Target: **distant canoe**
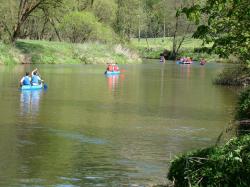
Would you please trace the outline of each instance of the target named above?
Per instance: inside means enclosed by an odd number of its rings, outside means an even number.
[[[120,71],[105,71],[105,75],[119,75],[120,73]]]
[[[42,89],[46,86],[42,84],[39,85],[23,85],[19,88],[22,90],[35,90]]]
[[[193,64],[193,61],[189,62],[176,61],[178,62],[175,63],[180,64]]]

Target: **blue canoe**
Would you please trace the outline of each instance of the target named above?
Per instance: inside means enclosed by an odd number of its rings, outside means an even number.
[[[36,90],[45,88],[45,85],[41,84],[39,85],[23,85],[19,88],[22,90]]]
[[[189,62],[176,61],[178,62],[175,63],[180,64],[193,64],[193,61]]]
[[[120,73],[120,71],[107,71],[106,70],[105,75],[119,75]]]

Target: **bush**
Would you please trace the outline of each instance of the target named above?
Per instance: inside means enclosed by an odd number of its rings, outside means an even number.
[[[109,42],[114,41],[117,39],[116,35],[112,29],[112,28],[99,22],[97,18],[90,12],[72,12],[64,16],[63,21],[61,22],[59,27],[61,31],[64,38],[69,38],[70,42],[77,43],[81,43],[87,41],[94,41]]]
[[[175,182],[175,187],[202,186],[223,186],[246,187],[250,186],[250,177],[249,179],[250,171],[250,135],[246,135],[237,138],[233,138],[223,146],[217,148],[216,146],[191,152],[178,157],[172,162],[168,176],[168,179]]]
[[[215,84],[224,85],[242,85],[249,84],[250,82],[250,70],[248,67],[241,65],[237,65],[239,66],[235,66],[228,68],[224,69],[222,73],[219,74],[217,78],[216,78],[214,82]]]
[[[250,88],[247,89],[241,93],[241,96],[240,94],[237,110],[236,115],[236,119],[241,120],[250,119]]]
[[[200,47],[198,48],[194,48],[194,53],[206,53],[211,54],[212,51],[210,47]]]

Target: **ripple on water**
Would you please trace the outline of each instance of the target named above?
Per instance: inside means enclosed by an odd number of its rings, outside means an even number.
[[[54,135],[62,137],[68,139],[78,141],[82,143],[97,144],[106,144],[107,142],[107,141],[102,139],[96,138],[88,137],[80,133],[76,132],[69,132],[61,130],[53,129],[49,129],[49,132],[53,133]]]

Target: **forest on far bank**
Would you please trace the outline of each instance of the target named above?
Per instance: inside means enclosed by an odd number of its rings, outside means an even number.
[[[7,42],[15,42],[17,38],[24,39],[43,40],[62,41],[66,41],[74,43],[82,43],[87,41],[116,42],[128,41],[132,38],[142,38],[172,37],[175,35],[180,35],[191,34],[195,28],[194,24],[189,23],[185,16],[176,17],[176,11],[182,7],[187,6],[193,1],[189,0],[187,1],[177,0],[18,0],[8,0],[10,1],[0,0],[0,40]]]

